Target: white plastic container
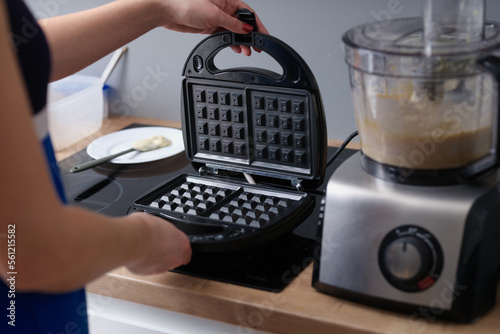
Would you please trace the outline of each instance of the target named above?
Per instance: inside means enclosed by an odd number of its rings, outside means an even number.
[[[103,87],[101,78],[83,75],[73,75],[49,84],[48,95],[48,126],[53,145],[56,151],[67,147],[99,130],[102,124],[103,118]]]

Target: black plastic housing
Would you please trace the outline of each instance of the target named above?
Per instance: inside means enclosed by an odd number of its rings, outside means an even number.
[[[310,216],[315,206],[316,196],[311,193],[323,183],[326,170],[327,148],[326,122],[319,90],[311,71],[300,56],[290,47],[274,37],[254,32],[247,35],[240,35],[229,32],[221,32],[208,37],[196,46],[186,61],[183,72],[185,78],[182,85],[182,125],[186,155],[200,175],[181,175],[149,192],[134,202],[133,210],[146,212],[168,220],[187,234],[195,253],[229,252],[253,249],[289,234]],[[223,49],[233,45],[248,45],[268,53],[283,67],[283,74],[256,68],[237,68],[221,70],[214,65],[214,57]],[[253,175],[258,184],[245,183],[242,173]]]

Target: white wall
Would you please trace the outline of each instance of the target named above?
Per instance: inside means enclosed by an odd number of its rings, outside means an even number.
[[[351,105],[347,69],[343,59],[341,44],[341,34],[352,26],[375,20],[387,20],[395,17],[414,16],[421,15],[423,0],[247,0],[248,4],[257,12],[271,33],[291,46],[302,56],[311,68],[320,87],[328,123],[328,138],[333,139],[343,139],[356,129]],[[183,64],[194,46],[206,36],[183,34],[161,29],[157,29],[129,44],[129,52],[109,80],[112,91],[110,102],[111,112],[122,114],[180,121],[180,96]],[[111,1],[101,0],[25,0],[38,17],[54,16],[100,5]],[[240,55],[228,53],[220,54],[221,64],[236,65],[248,65],[269,68],[273,67],[266,56],[253,57],[251,61]],[[150,91],[144,90],[143,81],[152,71],[160,71],[158,87]],[[500,1],[488,0],[487,5],[487,18],[500,21]],[[110,57],[107,57],[82,71],[91,75],[100,75]]]

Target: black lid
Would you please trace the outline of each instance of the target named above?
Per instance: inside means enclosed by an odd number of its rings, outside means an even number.
[[[195,47],[186,61],[183,72],[185,77],[182,87],[182,114],[183,130],[187,156],[195,165],[202,165],[210,169],[221,169],[265,176],[278,179],[289,179],[293,184],[300,183],[303,188],[314,188],[322,182],[325,171],[327,140],[325,116],[317,83],[310,69],[300,56],[290,47],[275,37],[255,32],[245,35],[240,35],[229,32],[222,32],[207,37]],[[281,74],[258,68],[234,68],[222,70],[215,65],[214,58],[223,49],[232,45],[248,45],[259,49],[273,57],[284,70]]]

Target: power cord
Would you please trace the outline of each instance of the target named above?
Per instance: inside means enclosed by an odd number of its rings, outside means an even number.
[[[336,151],[333,155],[333,156],[328,159],[326,166],[328,167],[342,152],[352,139],[356,137],[358,135],[358,131],[356,130],[348,136],[342,144]]]

